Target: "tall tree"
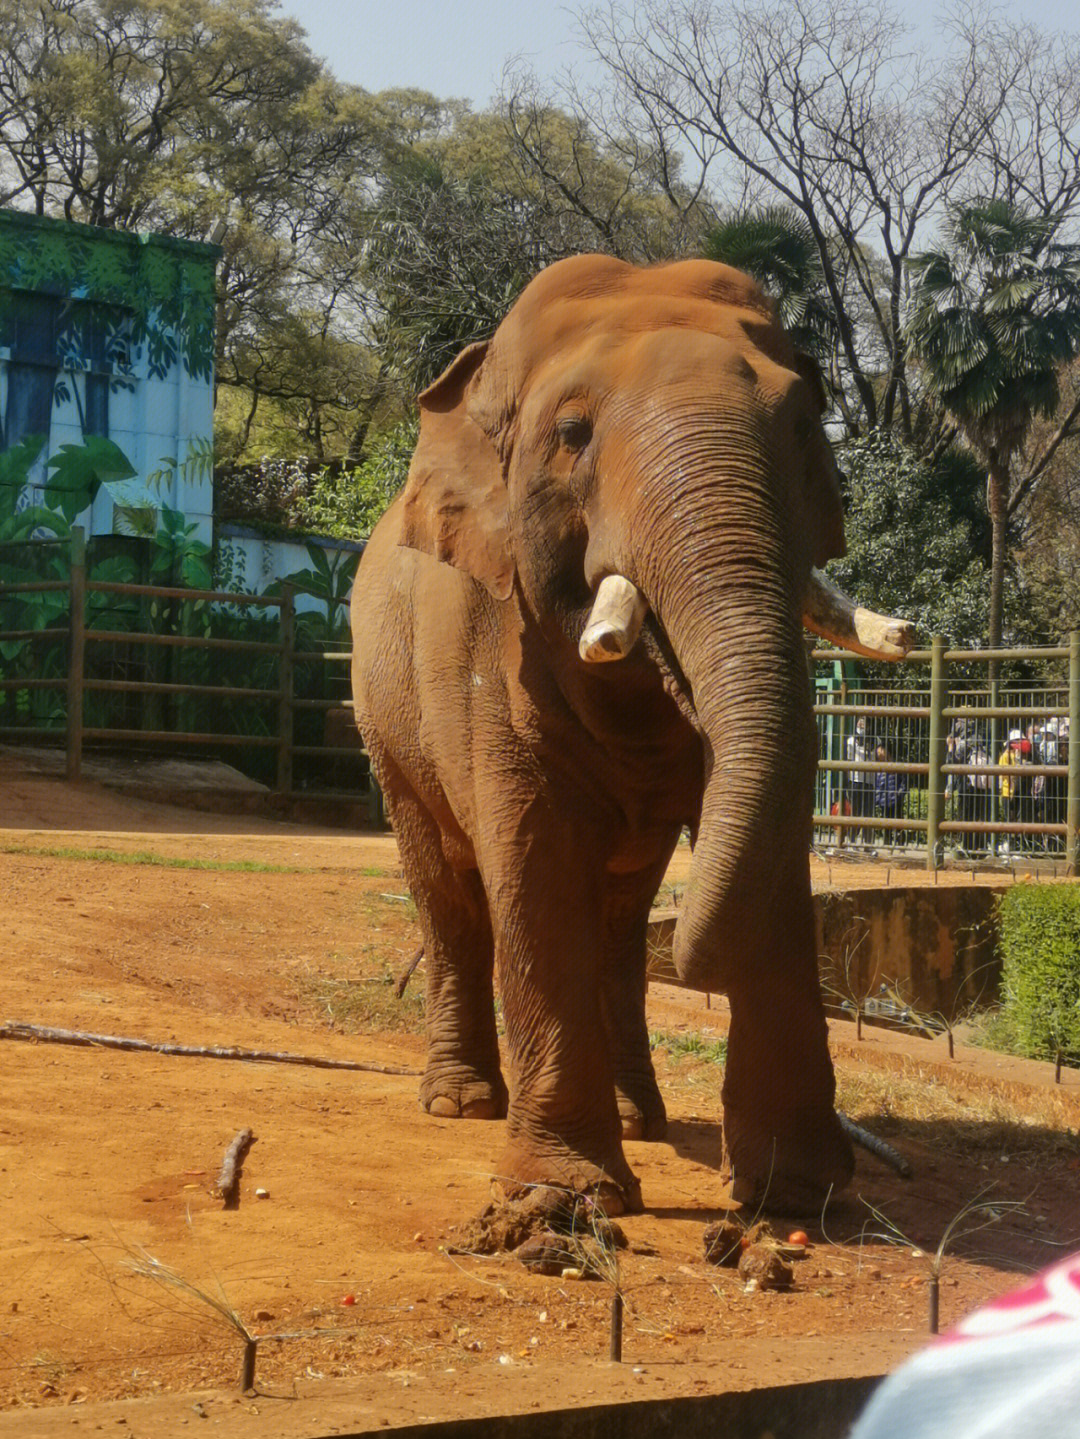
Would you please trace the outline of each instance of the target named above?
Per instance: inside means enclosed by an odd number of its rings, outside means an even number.
[[[830,367],[836,356],[838,333],[835,311],[829,297],[816,238],[806,218],[789,206],[770,206],[734,214],[716,224],[705,235],[702,248],[705,256],[731,265],[754,276],[776,303],[779,318],[796,345]]]
[[[226,219],[217,328],[219,382],[299,405],[317,436],[320,407],[344,393],[342,369],[351,370],[353,391],[365,372],[342,353],[342,341],[360,337],[361,321],[353,289],[359,259],[336,241],[353,223],[363,186],[395,139],[388,116],[372,96],[337,84],[307,48],[296,22],[277,17],[273,0],[0,0],[0,203],[107,228],[148,230],[200,239]]]
[[[1070,408],[1043,449],[1018,479],[1013,468],[1036,417],[1056,417],[1060,400],[1059,370],[1080,352],[1080,246],[1060,240],[1061,218],[1038,215],[1007,199],[993,199],[950,208],[942,246],[910,258],[909,266],[914,282],[904,327],[906,341],[926,389],[949,411],[987,468],[987,506],[993,530],[988,640],[992,648],[1001,644],[1004,582],[1010,520],[1080,416],[1080,398]]]
[[[903,12],[882,0],[682,0],[610,0],[585,12],[582,23],[587,44],[611,83],[589,101],[589,118],[600,133],[634,136],[657,159],[657,173],[681,177],[666,193],[677,208],[689,194],[700,204],[706,182],[728,209],[781,204],[801,214],[813,236],[838,328],[837,352],[843,384],[837,399],[849,434],[896,425],[905,436],[918,435],[922,421],[908,383],[899,319],[907,282],[905,258],[926,243],[944,201],[966,192],[1021,198],[1035,213],[1059,213],[1080,199],[1080,37],[1046,36],[978,3],[957,10],[932,44],[914,42]]]
[[[490,335],[525,284],[542,267],[574,253],[597,250],[640,261],[665,255],[673,208],[642,167],[603,142],[582,117],[530,103],[523,95],[480,115],[457,103],[419,105],[419,95],[391,91],[381,99],[412,116],[410,139],[390,157],[370,209],[370,228],[364,245],[365,269],[371,286],[373,334],[387,375],[410,393],[436,376],[465,343]]]

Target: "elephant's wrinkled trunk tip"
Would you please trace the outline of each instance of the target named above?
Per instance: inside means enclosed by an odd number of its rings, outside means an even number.
[[[620,575],[607,575],[599,584],[595,600],[579,644],[579,655],[588,663],[599,663],[624,658],[636,644],[648,607],[647,600],[632,582]]]

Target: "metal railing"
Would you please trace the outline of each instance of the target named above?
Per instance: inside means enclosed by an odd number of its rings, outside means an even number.
[[[815,843],[851,853],[885,853],[922,856],[930,869],[946,859],[1046,858],[1063,861],[1069,873],[1080,873],[1080,630],[1064,646],[1006,650],[949,650],[940,638],[890,668],[890,679],[865,682],[854,673],[856,656],[830,650],[811,651],[819,745],[819,768],[814,817]],[[1001,668],[1027,672],[1000,679]]]

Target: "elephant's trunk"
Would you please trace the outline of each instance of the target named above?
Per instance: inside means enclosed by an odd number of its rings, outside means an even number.
[[[808,863],[816,743],[801,623],[802,598],[809,570],[765,481],[744,477],[737,499],[716,493],[725,480],[704,488],[701,506],[678,507],[682,543],[672,543],[679,560],[654,577],[642,571],[646,590],[688,685],[704,741],[706,783],[688,890],[676,929],[674,959],[681,979],[704,991],[728,989],[731,968],[745,975],[749,955],[757,965],[787,965],[791,946],[813,953]],[[747,519],[736,530],[729,520],[734,503]]]
[[[706,783],[689,884],[675,939],[674,960],[685,983],[701,989],[728,989],[730,962],[743,972],[749,953],[761,963],[782,959],[782,950],[806,943],[809,893],[808,855],[815,742],[804,651],[796,619],[780,611],[784,601],[777,599],[771,613],[757,611],[734,627],[718,617],[712,645],[672,641],[691,688],[706,747]]]

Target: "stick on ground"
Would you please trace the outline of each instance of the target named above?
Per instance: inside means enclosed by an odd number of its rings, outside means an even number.
[[[398,999],[402,998],[411,977],[424,956],[424,946],[421,945],[407,965],[402,971],[395,982],[395,994]]]
[[[911,1163],[883,1139],[860,1126],[838,1110],[837,1116],[843,1129],[854,1142],[875,1155],[904,1178],[910,1178],[912,1174]]]
[[[251,1128],[244,1128],[237,1133],[225,1153],[217,1183],[218,1189],[224,1201],[224,1207],[230,1211],[239,1208],[239,1180],[243,1161],[255,1138]]]
[[[419,1071],[374,1063],[233,1047],[204,1047],[152,1042],[140,1039],[45,1027],[11,1021],[0,1025],[0,1039],[12,1039],[178,1056],[301,1065],[319,1068],[371,1072],[399,1076],[415,1076]]]

